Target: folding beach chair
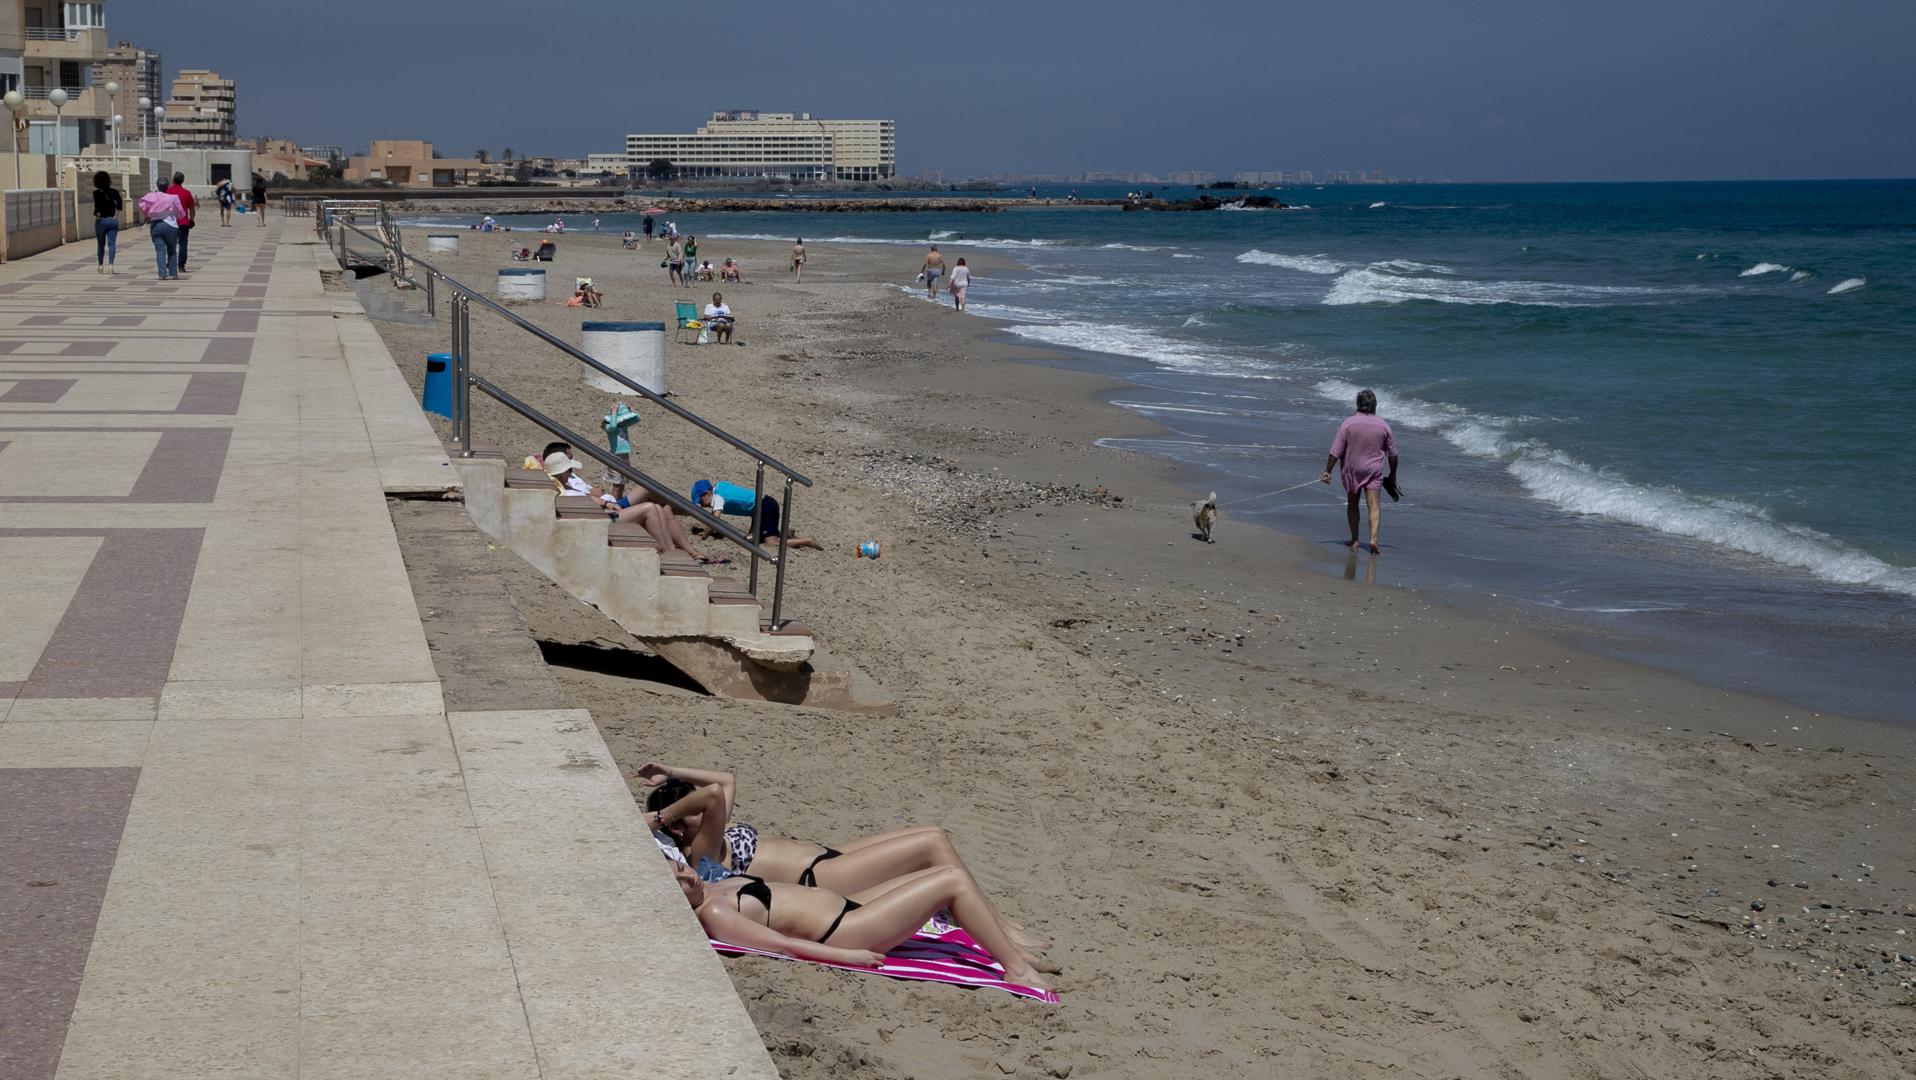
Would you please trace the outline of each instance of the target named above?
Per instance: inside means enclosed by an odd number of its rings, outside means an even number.
[[[675,302],[675,314],[679,333],[678,340],[685,343],[697,343],[698,334],[704,329],[704,325],[700,319],[696,302]],[[689,331],[694,335],[691,342],[684,341],[684,334]]]

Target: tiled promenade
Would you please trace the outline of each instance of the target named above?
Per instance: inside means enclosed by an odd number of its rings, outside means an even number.
[[[188,277],[157,283],[144,231],[124,232],[119,276],[97,276],[89,243],[0,266],[0,1080],[139,1078],[771,1076],[774,1069],[657,855],[588,715],[577,711],[447,713],[385,503],[387,493],[439,492],[457,483],[418,407],[349,293],[323,291],[316,267],[326,254],[299,220],[264,229],[199,227]]]

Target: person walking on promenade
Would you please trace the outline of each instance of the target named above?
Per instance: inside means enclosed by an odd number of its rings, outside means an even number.
[[[1336,432],[1320,482],[1331,483],[1331,469],[1342,461],[1341,475],[1348,494],[1347,513],[1350,536],[1347,546],[1354,552],[1359,544],[1360,497],[1367,501],[1369,517],[1369,553],[1379,554],[1378,538],[1381,514],[1380,488],[1389,492],[1394,500],[1399,497],[1397,485],[1398,459],[1393,433],[1388,423],[1376,416],[1377,401],[1373,391],[1364,388],[1355,398],[1356,412],[1342,423]]]
[[[221,227],[230,227],[234,204],[236,200],[236,193],[230,178],[223,178],[216,186],[215,194],[218,207]]]
[[[802,283],[802,274],[806,259],[806,254],[802,238],[795,238],[792,255],[791,271],[794,275],[794,283]]]
[[[178,223],[176,274],[187,272],[190,233],[194,226],[196,214],[196,200],[184,183],[185,177],[183,172],[174,172],[171,185],[165,191],[177,198],[184,212]]]
[[[184,209],[177,197],[163,190],[149,192],[138,201],[139,208],[149,221],[149,232],[155,248],[159,281],[177,278],[177,255],[180,237],[179,222],[185,215]]]
[[[97,170],[93,178],[94,185],[93,200],[94,208],[98,273],[110,275],[114,273],[120,213],[124,204],[122,193],[112,186],[109,173]]]
[[[251,202],[252,212],[256,219],[256,227],[265,227],[265,209],[267,198],[265,177],[255,170],[251,178]]]
[[[920,274],[926,286],[928,299],[935,300],[938,279],[944,272],[944,261],[936,245],[931,245],[924,260]]]

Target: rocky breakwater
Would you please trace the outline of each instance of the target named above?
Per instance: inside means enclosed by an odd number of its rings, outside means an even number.
[[[1149,210],[1164,211],[1195,211],[1232,209],[1237,210],[1262,210],[1287,209],[1287,205],[1275,197],[1263,195],[1251,195],[1225,199],[1210,195],[1201,195],[1193,199],[1173,201],[1157,199],[1138,199],[1125,202],[1122,208],[1127,211]]]

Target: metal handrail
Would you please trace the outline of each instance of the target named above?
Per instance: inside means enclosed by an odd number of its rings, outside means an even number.
[[[470,384],[569,444],[575,453],[582,452],[686,514],[705,527],[721,535],[761,558],[776,563],[779,558],[737,529],[611,453],[594,446],[587,437],[554,420],[483,377],[468,372],[466,377]]]
[[[563,352],[626,386],[641,396],[807,487],[814,486],[811,479],[767,453],[736,437],[662,395],[639,384],[632,379],[469,287],[417,255],[408,255],[407,261],[442,279],[454,289]],[[385,247],[390,247],[382,240],[351,223],[335,223]]]

